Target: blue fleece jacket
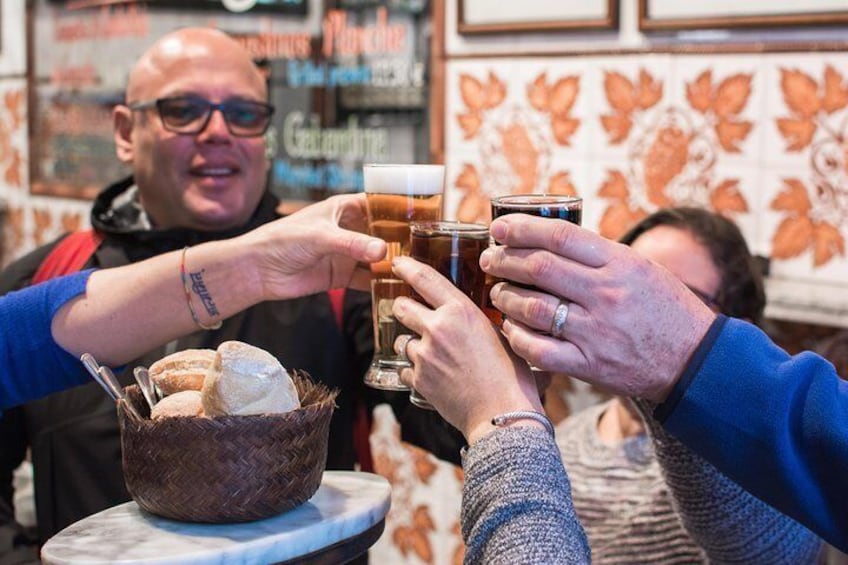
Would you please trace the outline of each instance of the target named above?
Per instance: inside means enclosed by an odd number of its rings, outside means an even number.
[[[809,351],[792,357],[777,346],[758,328],[745,322],[720,316],[716,321],[678,384],[664,404],[657,407],[655,415],[669,432],[751,493],[803,524],[843,551],[848,551],[848,383],[839,378],[832,364]]]
[[[53,340],[51,329],[52,317],[69,300],[85,292],[87,281],[93,270],[86,270],[7,294],[0,298],[0,410],[14,406],[59,390],[87,382],[89,378],[79,360],[64,350]]]

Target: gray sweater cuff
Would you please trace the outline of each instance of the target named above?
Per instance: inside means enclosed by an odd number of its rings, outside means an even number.
[[[529,427],[509,427],[495,430],[468,448],[463,460],[465,475],[461,520],[463,537],[467,546],[465,563],[589,563],[590,554],[587,540],[574,512],[568,480],[556,444],[547,431]]]

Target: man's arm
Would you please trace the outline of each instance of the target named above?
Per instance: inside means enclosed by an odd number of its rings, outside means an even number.
[[[832,365],[817,355],[806,353],[791,357],[752,324],[730,319],[704,355],[692,378],[674,406],[659,405],[657,413],[668,412],[663,421],[665,429],[732,479],[759,498],[812,529],[841,550],[848,551],[848,398],[848,383],[839,379]],[[674,400],[674,390],[667,402]]]
[[[721,473],[713,466],[668,434],[651,414],[649,402],[635,401],[651,437],[657,458],[662,468],[665,481],[671,491],[676,509],[688,533],[705,552],[711,563],[759,563],[780,564],[815,563],[823,545],[818,537],[798,523],[752,495]]]
[[[848,384],[840,381],[831,365],[812,352],[791,358],[754,327],[734,320],[720,332],[714,347],[702,358],[703,347],[719,318],[672,274],[638,255],[634,251],[567,222],[513,214],[492,221],[489,233],[502,245],[488,248],[481,257],[481,268],[491,275],[536,286],[542,293],[499,282],[490,293],[495,306],[508,317],[502,329],[514,352],[541,369],[566,373],[619,394],[663,403],[659,408],[675,403],[674,387],[688,376],[690,367],[700,367],[683,396],[667,414],[666,429],[749,491],[843,549],[848,549],[848,398]],[[556,338],[548,334],[558,304],[567,303],[571,314]]]

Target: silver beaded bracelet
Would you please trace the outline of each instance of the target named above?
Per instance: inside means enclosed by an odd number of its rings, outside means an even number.
[[[491,421],[492,425],[500,427],[510,422],[525,419],[530,419],[538,422],[544,425],[547,431],[550,433],[551,437],[555,437],[554,426],[548,417],[544,414],[539,412],[526,410],[527,411],[514,411],[505,413],[494,417]]]

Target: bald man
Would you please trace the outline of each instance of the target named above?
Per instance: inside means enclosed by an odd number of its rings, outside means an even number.
[[[126,104],[115,108],[113,114],[118,159],[132,166],[139,201],[153,225],[159,228],[188,228],[206,231],[237,228],[249,220],[264,194],[268,166],[263,135],[271,114],[265,80],[244,50],[227,35],[212,29],[185,29],[165,36],[142,56],[130,74],[126,92]],[[231,123],[252,112],[267,119],[256,119],[248,124]],[[233,104],[232,107],[209,113],[209,104]]]
[[[276,218],[277,200],[265,189],[268,167],[263,136],[274,110],[267,104],[266,83],[246,52],[228,36],[213,29],[183,29],[162,37],[145,52],[130,73],[124,104],[116,106],[113,116],[117,158],[131,166],[133,175],[106,188],[94,203],[90,222],[103,239],[86,266],[109,267],[124,265],[187,246],[240,234]],[[69,524],[99,510],[129,500],[122,477],[119,436],[114,403],[93,383],[6,412],[0,426],[0,512],[7,528],[0,532],[0,555],[25,538],[12,518],[10,474],[31,447],[35,474],[38,534],[33,543],[42,542]],[[354,407],[365,371],[373,353],[368,295],[348,291],[345,296],[343,326],[338,327],[326,293],[300,299],[263,303],[224,321],[221,329],[202,330],[163,349],[151,351],[127,366],[148,365],[171,350],[215,347],[224,340],[238,339],[268,350],[287,367],[305,369],[332,388],[342,389],[330,433],[328,468],[352,469],[355,459],[352,434]],[[60,243],[55,241],[18,261],[0,276],[0,294],[30,284],[37,267]],[[131,382],[130,371],[124,371],[123,382]],[[206,312],[199,311],[200,321],[209,320]]]

